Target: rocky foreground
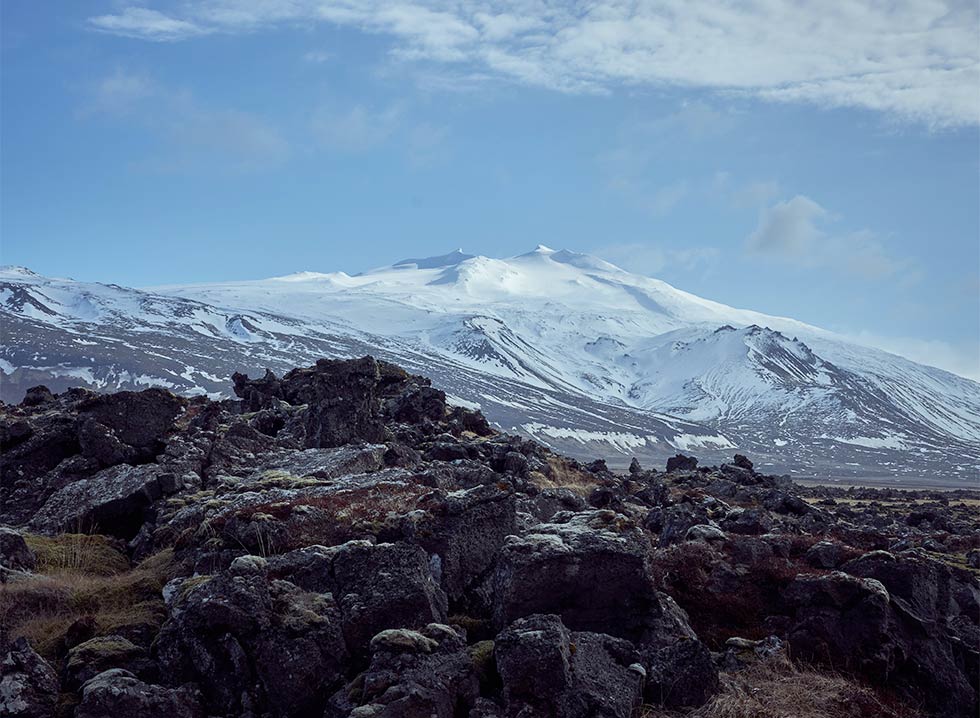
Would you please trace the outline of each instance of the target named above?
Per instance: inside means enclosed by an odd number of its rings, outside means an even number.
[[[56,396],[38,387],[19,406],[0,406],[0,676],[0,715],[157,718],[213,716],[563,718],[654,716],[976,716],[980,678],[980,494],[802,488],[784,478],[760,475],[745,456],[712,469],[679,455],[660,473],[634,464],[627,475],[614,475],[599,461],[584,466],[521,438],[495,433],[479,413],[447,405],[444,393],[393,365],[369,358],[329,362],[255,380],[235,375],[236,402],[184,399],[158,389],[103,395],[75,389]]]

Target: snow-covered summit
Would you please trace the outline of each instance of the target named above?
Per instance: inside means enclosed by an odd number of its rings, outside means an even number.
[[[5,269],[0,276],[2,308],[6,322],[17,321],[23,338],[4,348],[0,368],[30,367],[35,372],[91,372],[92,348],[73,359],[76,341],[105,343],[105,357],[117,354],[122,343],[137,348],[153,334],[153,349],[133,356],[125,373],[158,378],[168,386],[222,391],[222,376],[242,367],[287,367],[320,357],[374,352],[440,379],[458,400],[480,406],[504,428],[528,433],[568,451],[597,455],[605,451],[658,452],[739,448],[783,465],[829,461],[882,471],[955,455],[959,473],[974,471],[980,462],[980,384],[851,341],[803,322],[733,307],[693,295],[657,279],[634,274],[594,256],[543,246],[505,259],[473,255],[458,249],[440,256],[408,259],[359,274],[304,272],[269,279],[175,286],[144,290],[44,278],[22,269]],[[58,342],[69,347],[52,370],[52,357],[33,349],[40,330],[60,332]],[[144,366],[186,344],[184,363],[161,374]]]

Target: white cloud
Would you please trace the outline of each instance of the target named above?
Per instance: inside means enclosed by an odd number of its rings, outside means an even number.
[[[451,64],[460,74],[488,74],[563,91],[606,91],[618,86],[681,86],[746,94],[774,101],[863,108],[935,127],[974,125],[980,122],[980,53],[976,39],[978,8],[972,0],[898,0],[886,3],[868,0],[840,3],[803,3],[793,0],[751,0],[739,4],[724,0],[604,0],[586,5],[541,3],[536,0],[397,0],[345,0],[327,3],[317,0],[204,0],[174,5],[168,13],[135,6],[89,19],[95,30],[159,41],[185,39],[211,33],[251,32],[287,24],[333,23],[392,38],[394,58]]]
[[[89,23],[96,29],[103,32],[129,37],[157,41],[176,41],[206,34],[210,31],[190,21],[173,18],[155,10],[138,7],[128,7],[118,14],[109,14],[90,18]]]
[[[803,195],[797,195],[791,199],[777,203],[763,210],[757,227],[748,237],[746,245],[750,252],[771,257],[802,266],[826,268],[871,279],[876,279],[899,274],[907,281],[915,281],[917,275],[909,262],[891,257],[876,235],[868,230],[840,233],[829,232],[827,226],[836,219],[817,202]]]

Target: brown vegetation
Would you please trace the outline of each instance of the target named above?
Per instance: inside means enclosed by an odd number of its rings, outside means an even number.
[[[922,714],[910,706],[883,697],[867,687],[837,674],[797,666],[785,660],[774,660],[757,663],[740,672],[723,676],[723,689],[705,705],[692,713],[682,714],[689,718],[921,718]],[[647,706],[640,712],[640,718],[679,718],[681,714]]]
[[[112,547],[112,541],[106,537],[68,534],[55,537],[28,536],[28,543],[38,556],[38,573],[0,586],[0,634],[11,640],[24,636],[43,657],[53,660],[61,660],[73,639],[85,640],[93,635],[116,633],[141,643],[156,632],[166,615],[160,589],[173,575],[173,554],[167,549],[131,569],[125,555]]]

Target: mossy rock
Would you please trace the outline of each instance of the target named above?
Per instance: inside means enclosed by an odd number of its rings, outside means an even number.
[[[123,668],[137,675],[146,675],[152,671],[153,665],[146,650],[121,635],[109,635],[93,638],[80,644],[69,651],[65,669],[68,684],[77,689],[88,680],[106,670],[113,668]]]

